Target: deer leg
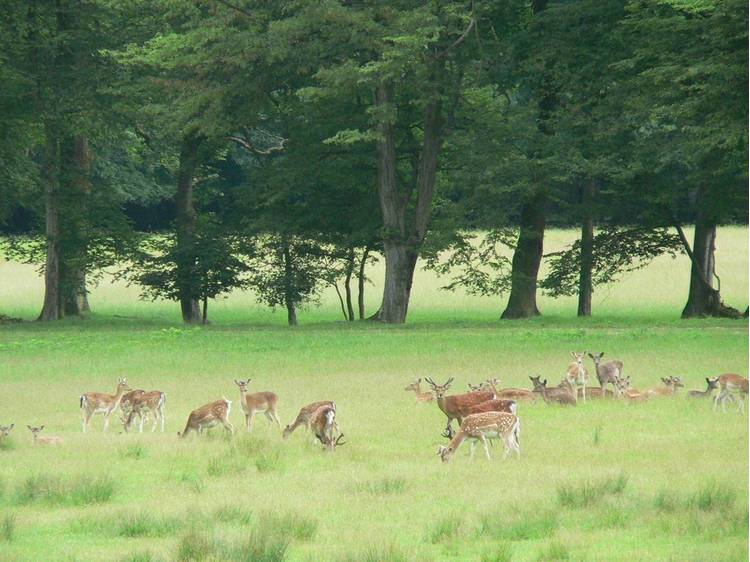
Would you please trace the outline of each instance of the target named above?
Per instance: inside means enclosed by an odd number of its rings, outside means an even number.
[[[229,419],[225,419],[221,421],[227,431],[231,434],[230,435],[234,433],[234,426],[227,420]]]
[[[487,441],[484,435],[480,433],[480,439],[482,442],[485,452],[486,456],[488,460],[492,460],[491,459],[488,446]]]
[[[246,418],[247,432],[251,432],[252,428],[252,424],[255,414],[254,410],[248,414],[246,414]]]
[[[585,383],[582,387],[582,395],[584,403],[586,403],[586,388]],[[577,396],[577,391],[576,394]]]
[[[104,426],[103,431],[106,432],[107,432],[109,423],[109,413],[105,413],[104,416]]]

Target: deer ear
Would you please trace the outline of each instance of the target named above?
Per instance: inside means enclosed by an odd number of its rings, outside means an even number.
[[[41,431],[42,430],[45,428],[45,425],[41,425],[43,426],[40,426],[39,430]]]
[[[419,383],[423,380],[422,379],[421,377],[417,379],[418,384]]]
[[[545,386],[547,383],[547,379],[545,379],[543,383]]]
[[[26,427],[30,430],[32,430],[31,426],[27,424]]]

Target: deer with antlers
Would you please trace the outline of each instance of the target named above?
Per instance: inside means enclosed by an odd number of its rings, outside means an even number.
[[[165,409],[166,393],[157,390],[147,392],[142,392],[132,398],[127,416],[123,416],[123,425],[126,432],[128,432],[136,416],[139,418],[139,433],[143,432],[144,423],[150,414],[153,415],[152,433],[155,432],[157,425],[161,422],[161,431],[164,432],[165,416]]]
[[[452,420],[456,419],[459,425],[466,415],[466,409],[471,406],[485,402],[496,398],[494,391],[481,391],[449,396],[445,395],[454,379],[451,376],[443,385],[439,385],[430,378],[425,379],[435,393],[437,403],[441,411],[445,414],[448,419],[446,429],[448,435],[453,436]]]
[[[434,400],[434,395],[432,391],[422,392],[421,389],[421,384],[422,378],[418,378],[404,388],[405,391],[413,391],[415,394],[415,398],[416,402],[421,403],[430,402]]]
[[[315,412],[320,408],[324,406],[330,406],[335,411],[336,407],[334,401],[319,401],[307,405],[301,408],[297,416],[293,422],[286,426],[282,434],[283,439],[287,439],[299,426],[304,425],[307,429],[311,429],[311,420]]]
[[[589,378],[588,372],[583,363],[586,353],[585,351],[580,353],[576,352],[571,352],[574,361],[569,364],[565,378],[574,390],[574,396],[577,398],[580,389],[583,399],[586,403],[586,384],[588,384]]]
[[[555,403],[563,405],[577,405],[576,397],[573,394],[572,388],[564,381],[567,387],[547,388],[547,379],[541,382],[541,376],[529,376],[534,388],[533,392],[537,393],[542,396],[546,403]]]
[[[748,378],[735,374],[727,373],[719,376],[717,379],[720,389],[720,393],[714,398],[714,411],[716,411],[719,403],[721,403],[723,412],[726,412],[726,401],[733,400],[735,391],[738,396],[738,411],[744,412],[744,403],[745,399],[748,395]]]
[[[200,435],[207,429],[221,423],[229,434],[233,434],[234,427],[229,420],[229,416],[231,409],[231,401],[225,398],[222,398],[192,411],[188,418],[186,426],[182,433],[178,432],[178,437],[184,438],[192,431]]]
[[[47,445],[54,446],[62,444],[62,439],[57,436],[40,436],[39,434],[45,427],[44,425],[37,427],[33,427],[27,424],[27,428],[31,431],[33,438],[34,444],[39,445]]]
[[[487,412],[467,416],[461,424],[460,429],[452,439],[448,446],[439,446],[438,454],[443,462],[448,462],[463,442],[467,439],[471,440],[470,458],[473,458],[476,442],[480,441],[484,447],[487,459],[491,461],[487,440],[496,437],[503,439],[505,450],[505,459],[513,450],[520,458],[520,420],[516,415],[505,412]]]
[[[96,392],[91,392],[81,395],[79,401],[83,416],[83,432],[85,433],[90,424],[92,417],[96,414],[101,413],[104,417],[104,431],[107,431],[111,414],[117,409],[125,393],[130,390],[125,377],[118,380],[115,395]]]
[[[239,387],[240,397],[240,403],[245,415],[247,431],[251,433],[252,427],[252,423],[255,415],[260,412],[264,413],[269,423],[269,424],[276,423],[281,427],[280,420],[277,413],[277,409],[278,397],[275,393],[266,391],[248,394],[247,388],[252,379],[244,380],[234,380],[235,384]]]
[[[341,432],[337,437],[338,427],[336,420],[336,411],[335,404],[325,405],[320,407],[311,415],[310,422],[310,428],[317,439],[330,451],[334,451],[337,446],[346,444],[346,442],[341,441],[344,435]]]

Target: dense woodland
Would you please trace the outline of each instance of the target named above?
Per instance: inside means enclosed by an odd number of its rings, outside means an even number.
[[[51,321],[88,312],[87,291],[106,269],[142,288],[143,297],[178,301],[185,323],[207,323],[209,301],[235,288],[251,288],[266,305],[286,309],[290,324],[297,324],[297,312],[328,286],[337,288],[344,318],[405,323],[415,267],[434,268],[449,288],[498,297],[498,315],[509,320],[537,315],[536,292],[578,296],[578,315],[591,315],[592,291],[661,254],[687,253],[692,262],[683,317],[741,315],[722,301],[714,247],[717,225],[748,220],[748,6],[746,0],[384,1],[273,0],[5,0],[0,18],[0,221],[4,256],[39,266],[46,281],[39,320]],[[550,255],[550,273],[538,278],[546,226],[575,226],[581,238],[564,251]],[[368,268],[374,260],[385,260],[385,278],[379,310],[364,310]],[[682,229],[695,224],[692,240]]]

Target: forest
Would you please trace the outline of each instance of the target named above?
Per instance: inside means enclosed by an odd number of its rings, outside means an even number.
[[[36,265],[45,279],[38,320],[48,322],[89,313],[88,292],[106,270],[140,289],[141,298],[175,300],[186,324],[210,322],[209,302],[236,289],[251,289],[262,304],[286,311],[289,324],[327,288],[335,287],[344,319],[406,323],[416,268],[432,269],[448,289],[497,298],[498,317],[513,319],[539,315],[537,294],[578,297],[577,315],[592,315],[592,292],[662,255],[686,254],[691,262],[682,317],[748,315],[721,300],[721,267],[714,255],[718,225],[748,223],[748,5],[738,0],[395,1],[341,0],[6,0],[0,21],[0,250],[6,259]],[[364,295],[371,265],[379,259],[386,268],[379,307],[366,311]],[[564,249],[545,255],[545,228],[575,228],[581,235]],[[549,271],[540,276],[542,257],[549,259]]]

